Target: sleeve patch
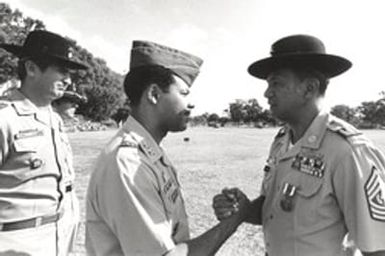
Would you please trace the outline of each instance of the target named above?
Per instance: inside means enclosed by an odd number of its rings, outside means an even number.
[[[364,187],[367,200],[368,204],[368,209],[372,219],[379,221],[385,222],[385,180],[381,176],[380,172],[373,165],[371,174],[366,182]]]

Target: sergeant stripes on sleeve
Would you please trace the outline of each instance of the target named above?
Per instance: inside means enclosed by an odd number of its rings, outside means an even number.
[[[374,220],[385,221],[385,181],[381,177],[379,172],[375,166],[373,166],[372,171],[364,187],[366,196],[367,197],[369,213]]]

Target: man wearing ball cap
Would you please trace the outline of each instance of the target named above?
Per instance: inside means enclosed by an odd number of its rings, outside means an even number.
[[[79,218],[78,205],[74,188],[74,174],[70,144],[63,130],[62,120],[51,108],[52,101],[62,97],[71,80],[69,74],[69,70],[86,69],[84,65],[73,59],[72,45],[68,40],[52,32],[37,30],[29,33],[23,45],[1,44],[0,47],[13,54],[19,58],[18,67],[18,74],[21,81],[21,87],[10,91],[0,101],[0,255],[68,255],[75,242],[75,237]]]
[[[160,145],[163,138],[169,133],[186,130],[188,118],[193,107],[190,103],[188,95],[193,82],[198,75],[202,60],[195,56],[170,47],[147,41],[134,41],[131,52],[130,70],[124,81],[124,88],[132,109],[131,114],[120,130],[99,156],[89,184],[87,199],[86,247],[89,255],[213,255],[226,240],[236,229],[243,219],[245,201],[240,198],[240,211],[195,239],[190,238],[186,211],[177,172]]]
[[[385,255],[385,158],[375,145],[351,125],[322,110],[321,105],[330,78],[340,75],[351,67],[351,62],[342,57],[326,53],[324,45],[318,38],[307,35],[294,35],[280,39],[272,45],[271,56],[255,62],[247,69],[251,75],[267,81],[268,85],[264,95],[268,100],[272,114],[286,124],[277,134],[271,147],[264,170],[264,177],[260,196],[250,204],[249,216],[245,221],[263,225],[265,244],[267,255],[273,256],[330,255],[344,255],[342,244],[344,238],[347,233],[364,255]],[[235,188],[230,190],[225,190],[214,198],[214,208],[219,219],[224,219],[232,213],[229,197],[234,198],[234,193],[241,194],[239,190]]]

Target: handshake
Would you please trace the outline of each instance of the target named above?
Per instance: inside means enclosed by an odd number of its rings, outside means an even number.
[[[238,218],[241,222],[245,220],[248,216],[250,212],[251,204],[250,200],[247,197],[242,191],[237,188],[224,188],[221,193],[214,196],[213,201],[213,207],[217,220],[221,221],[231,217]]]

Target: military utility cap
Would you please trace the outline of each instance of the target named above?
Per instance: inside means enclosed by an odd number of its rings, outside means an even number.
[[[198,76],[200,67],[204,61],[198,57],[185,52],[162,45],[153,42],[145,41],[133,41],[132,49],[131,51],[130,68],[131,70],[138,67],[147,66],[159,65],[169,69],[176,75],[186,82],[190,87],[197,76]]]
[[[87,69],[87,66],[74,60],[73,59],[73,50],[71,42],[57,34],[50,32],[42,30],[36,30],[29,33],[23,45],[22,46],[13,44],[0,44],[0,47],[15,55],[20,58],[30,57],[33,58],[46,58],[51,59],[64,66],[71,69]]]
[[[65,91],[62,97],[56,100],[65,100],[79,104],[81,103],[83,104],[87,102],[88,101],[87,97],[78,93],[74,91]]]
[[[314,36],[306,35],[294,35],[285,37],[275,42],[271,48],[271,57],[265,58],[257,61],[250,65],[248,69],[249,73],[257,78],[266,79],[271,72],[281,68],[296,68],[294,67],[310,68],[314,69],[324,74],[328,78],[334,77],[348,70],[353,65],[350,61],[342,57],[326,53],[325,47],[322,41]]]

